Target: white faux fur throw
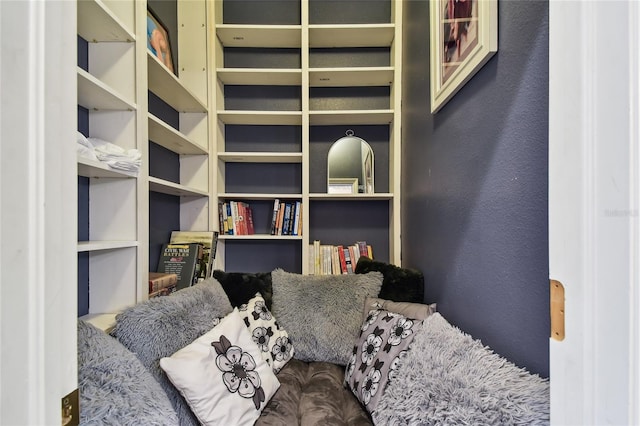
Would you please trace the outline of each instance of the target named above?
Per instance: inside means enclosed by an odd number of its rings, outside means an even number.
[[[395,377],[388,384],[372,417],[375,425],[549,425],[549,381],[516,366],[447,322],[438,312],[425,319],[421,329],[417,332]]]

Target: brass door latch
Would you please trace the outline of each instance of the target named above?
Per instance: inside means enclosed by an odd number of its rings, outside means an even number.
[[[563,284],[556,280],[550,280],[550,305],[551,327],[551,338],[560,341],[564,340],[565,336],[565,293]]]

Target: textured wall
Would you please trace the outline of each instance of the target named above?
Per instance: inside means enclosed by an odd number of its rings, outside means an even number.
[[[421,269],[425,273],[427,302],[436,301],[444,317],[515,363],[548,377],[549,321],[547,196],[548,96],[548,3],[544,1],[499,1],[499,51],[435,116],[429,112],[429,23],[428,0],[406,1],[404,10],[402,255],[404,265]]]

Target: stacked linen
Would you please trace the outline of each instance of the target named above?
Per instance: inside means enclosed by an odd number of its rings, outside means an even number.
[[[105,163],[111,168],[126,171],[137,172],[141,165],[141,154],[139,150],[135,149],[125,149],[114,144],[98,138],[87,138],[78,131],[78,155],[94,160],[98,160]]]

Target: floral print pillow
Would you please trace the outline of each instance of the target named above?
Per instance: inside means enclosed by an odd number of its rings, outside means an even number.
[[[278,373],[284,366],[294,356],[294,348],[288,335],[287,331],[281,328],[272,314],[267,307],[264,299],[259,292],[246,304],[240,305],[239,310],[240,314],[251,334],[253,341],[257,344],[261,351],[262,358],[269,364],[275,373]]]
[[[422,321],[408,318],[399,314],[380,309],[370,310],[361,328],[360,334],[345,370],[345,383],[364,406],[369,413],[373,413],[382,394],[388,382],[393,379],[398,369],[414,335],[414,331]]]
[[[279,388],[280,383],[270,367],[262,357],[260,350],[247,329],[237,308],[221,320],[219,324],[187,346],[179,350],[170,357],[161,358],[160,365],[172,383],[181,393],[202,425],[229,425],[252,424],[257,420],[265,406]]]

